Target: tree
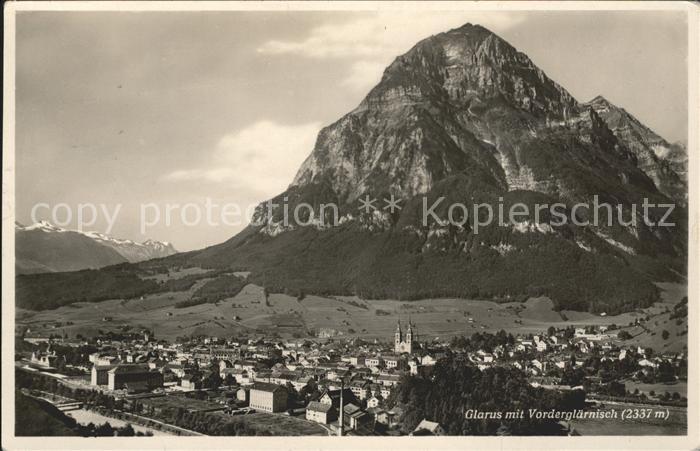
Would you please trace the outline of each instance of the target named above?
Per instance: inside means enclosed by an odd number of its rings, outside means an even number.
[[[676,377],[675,376],[675,372],[673,366],[667,361],[662,361],[658,368],[658,379],[663,383],[675,381]]]
[[[301,389],[299,393],[300,397],[304,399],[304,401],[308,403],[309,401],[316,400],[320,397],[321,394],[315,381],[310,379],[309,382]]]
[[[369,400],[372,396],[372,392],[369,386],[368,385],[365,389],[365,400]]]
[[[556,334],[556,328],[554,326],[550,326],[547,330],[548,336],[552,336]]]
[[[203,387],[209,389],[216,389],[220,387],[222,383],[222,380],[218,372],[212,371],[203,379],[202,383]]]
[[[117,435],[120,436],[125,436],[130,437],[135,436],[135,432],[131,424],[127,423],[125,426],[117,431]]]
[[[564,331],[564,338],[567,339],[571,339],[573,338],[575,334],[575,330],[573,326],[568,326]]]
[[[401,420],[402,431],[411,432],[420,421],[428,418],[441,424],[450,435],[466,434],[471,435],[494,435],[503,423],[510,433],[516,435],[544,435],[557,433],[560,427],[556,421],[527,418],[504,421],[500,420],[467,419],[464,415],[466,409],[489,411],[504,411],[517,410],[519,406],[526,405],[532,408],[566,410],[583,407],[585,398],[583,393],[563,393],[534,388],[528,383],[526,374],[514,368],[500,367],[487,368],[482,372],[462,356],[449,355],[437,362],[430,377],[410,376],[403,376],[387,402],[387,406],[401,405],[405,413]]]
[[[662,339],[666,340],[669,338],[670,332],[669,334],[668,330],[663,330],[662,333]]]
[[[105,423],[95,428],[95,436],[102,437],[110,436],[114,436],[114,429],[109,422],[105,422]]]
[[[299,404],[300,398],[299,394],[292,384],[290,383],[292,382],[287,382],[286,387],[288,394],[288,405],[295,406]]]
[[[617,334],[618,339],[623,340],[628,340],[634,337],[627,331],[626,330],[622,330]]]

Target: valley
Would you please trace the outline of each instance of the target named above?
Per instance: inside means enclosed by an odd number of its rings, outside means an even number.
[[[629,331],[632,337],[626,343],[668,351],[682,351],[686,342],[687,318],[678,321],[670,318],[673,307],[685,294],[685,286],[678,284],[659,284],[663,300],[648,308],[618,315],[600,315],[564,310],[557,312],[550,300],[544,297],[529,299],[525,302],[498,303],[490,301],[449,298],[426,299],[414,301],[384,300],[366,300],[353,296],[322,296],[308,295],[302,298],[280,293],[266,293],[262,287],[248,282],[236,296],[223,298],[217,302],[181,307],[175,306],[191,299],[195,292],[212,279],[198,279],[187,291],[155,293],[132,299],[115,299],[98,302],[81,302],[67,305],[56,309],[36,312],[17,309],[17,329],[28,328],[31,335],[94,336],[111,331],[115,333],[146,329],[153,330],[157,338],[172,340],[177,338],[201,335],[225,338],[235,336],[317,337],[322,330],[326,337],[375,339],[384,340],[395,326],[397,318],[414,322],[418,326],[417,333],[421,340],[447,339],[459,335],[470,335],[476,332],[495,332],[502,329],[513,334],[540,333],[551,326],[558,328],[614,324]],[[190,275],[203,276],[203,269],[189,268],[178,272],[157,276],[161,281],[174,280]],[[668,340],[661,339],[662,330],[669,330]],[[636,321],[643,321],[644,325],[628,326]],[[236,273],[244,278],[247,273]]]

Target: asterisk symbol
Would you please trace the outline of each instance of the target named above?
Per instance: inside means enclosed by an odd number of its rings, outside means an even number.
[[[398,205],[401,200],[402,199],[395,199],[394,195],[392,194],[389,199],[384,198],[384,201],[388,204],[383,208],[386,209],[384,210],[389,209],[392,214],[393,214],[396,209],[401,210],[401,207]]]
[[[377,201],[375,200],[377,199],[370,199],[370,195],[366,195],[364,199],[359,199],[360,204],[362,204],[357,208],[360,210],[364,209],[366,213],[370,213],[370,210],[376,210],[376,207],[372,204]]]

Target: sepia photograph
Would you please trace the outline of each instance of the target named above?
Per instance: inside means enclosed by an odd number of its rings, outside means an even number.
[[[697,261],[698,250],[697,165],[699,9],[688,2],[65,2],[5,2],[2,283],[2,449],[356,449],[360,447],[427,449],[499,448],[692,449],[698,447],[698,362]]]

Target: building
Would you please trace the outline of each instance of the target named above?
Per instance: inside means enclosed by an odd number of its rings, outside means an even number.
[[[439,423],[429,421],[424,419],[418,425],[410,435],[420,436],[421,435],[430,435],[439,436],[446,435],[446,432]]]
[[[402,358],[398,356],[384,356],[384,361],[386,368],[393,368],[402,370],[405,369],[406,361]]]
[[[409,374],[413,375],[417,375],[419,370],[420,364],[416,359],[412,359],[408,361]]]
[[[191,375],[186,375],[180,379],[180,385],[183,389],[194,390],[198,390],[202,388],[202,383],[200,379],[195,377]]]
[[[314,381],[313,377],[307,376],[300,376],[291,382],[291,383],[295,389],[295,390],[299,391],[301,390],[310,383]]]
[[[165,365],[165,369],[172,372],[176,376],[180,378],[184,377],[187,373],[187,368],[183,365],[180,363],[174,362],[170,362]]]
[[[37,351],[32,352],[31,362],[45,367],[54,367],[58,359],[56,352],[52,350],[50,343],[45,352]]]
[[[336,389],[334,390],[327,390],[320,396],[319,401],[324,404],[331,405],[335,408],[339,410],[340,403],[341,389]],[[346,403],[359,403],[359,402],[354,395],[351,389],[347,388],[344,388],[342,394],[343,392],[343,402]]]
[[[328,424],[337,419],[337,410],[332,405],[316,401],[310,401],[306,409],[306,419],[315,422],[322,424]]]
[[[373,417],[356,405],[352,403],[344,404],[343,409],[343,424],[345,427],[355,431],[364,430],[370,428],[373,420]]]
[[[394,352],[397,354],[407,353],[410,354],[413,352],[414,344],[414,335],[413,326],[409,319],[408,328],[404,337],[400,322],[398,321],[395,333]]]
[[[287,406],[287,400],[288,394],[286,388],[279,385],[267,383],[256,382],[250,389],[249,400],[249,406],[255,409],[273,413],[286,410]]]
[[[108,385],[109,381],[109,372],[115,365],[99,365],[95,364],[92,368],[91,373],[91,385],[96,386],[104,386]]]
[[[370,408],[375,408],[379,407],[380,403],[380,400],[375,396],[373,396],[367,400],[367,407]]]
[[[130,392],[140,392],[149,391],[163,386],[163,375],[157,371],[151,371],[147,365],[139,364],[120,364],[108,370],[108,388],[111,390],[125,389]]]
[[[383,410],[377,411],[376,418],[376,422],[384,425],[388,427],[394,427],[399,425],[398,418],[399,420],[400,414],[394,410],[387,411]]]
[[[212,359],[223,360],[227,360],[233,362],[240,358],[240,349],[234,348],[215,348],[210,351]]]
[[[396,374],[380,374],[377,378],[377,383],[387,387],[392,387],[398,384],[400,380],[400,375]]]
[[[365,380],[355,380],[350,383],[350,388],[355,397],[360,400],[364,400],[367,396],[367,392],[370,384]]]
[[[366,358],[366,366],[372,368],[379,368],[384,366],[384,361],[382,357],[377,356],[374,356]]]
[[[236,393],[236,399],[241,402],[245,403],[249,403],[249,399],[250,391],[244,388],[240,388]]]

